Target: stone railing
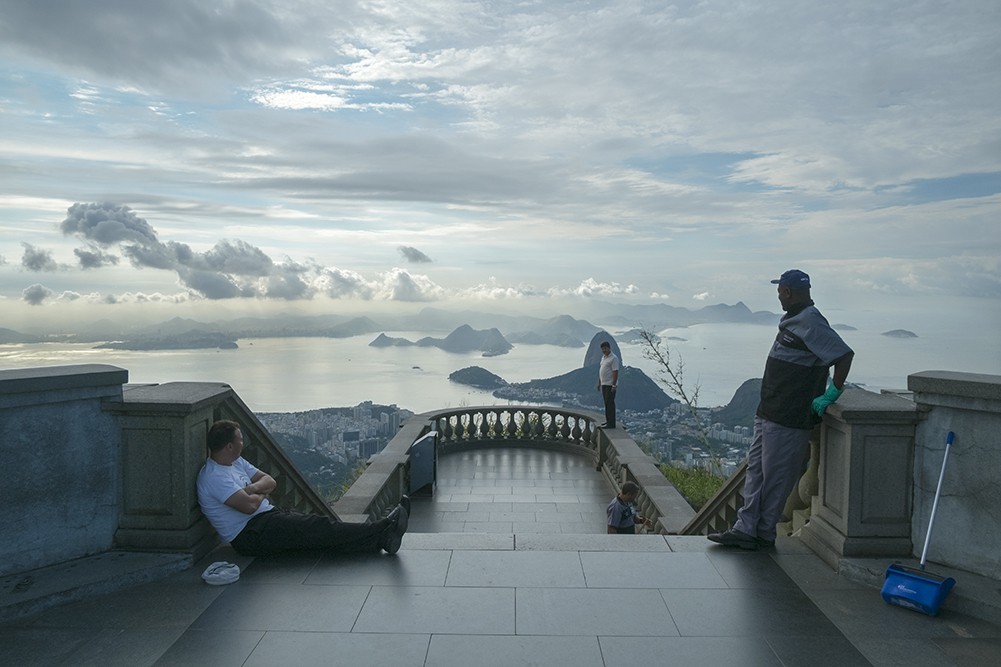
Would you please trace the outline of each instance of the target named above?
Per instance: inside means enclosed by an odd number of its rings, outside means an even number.
[[[529,443],[534,447],[552,446],[569,448],[582,453],[597,454],[599,438],[597,424],[598,415],[542,406],[484,406],[426,413],[432,428],[438,432],[440,445],[444,451],[457,447],[461,448],[505,446]]]
[[[232,393],[219,405],[216,415],[216,419],[230,419],[239,423],[244,437],[244,448],[243,456],[256,467],[269,473],[276,481],[277,487],[270,495],[271,500],[280,507],[307,513],[320,514],[332,517],[336,516],[331,506],[306,479],[264,426],[236,393]]]
[[[626,431],[619,429],[606,430],[596,427],[601,417],[594,413],[542,406],[509,406],[470,407],[429,412],[411,417],[381,453],[373,458],[369,467],[335,506],[337,513],[346,520],[360,520],[381,515],[409,489],[409,452],[412,444],[431,431],[437,432],[437,445],[440,452],[446,454],[463,449],[520,446],[567,451],[588,457],[616,491],[624,481],[635,481],[642,489],[636,501],[641,513],[654,520],[656,532],[676,532],[688,522],[693,512],[671,483],[660,473],[652,459],[639,448]]]
[[[707,501],[684,527],[678,533],[686,535],[703,535],[715,532],[725,531],[733,525],[737,517],[737,513],[743,502],[742,492],[746,468],[746,460],[737,469],[723,484],[713,497]]]
[[[913,435],[916,416],[913,404],[896,396],[875,394],[857,389],[849,389],[814,430],[810,439],[810,457],[807,468],[787,500],[778,529],[780,534],[800,534],[816,515],[825,513],[817,502],[821,487],[821,474],[827,473],[829,482],[838,485],[851,478],[844,457],[865,457],[871,466],[879,465],[891,479],[895,475],[906,474],[910,461],[909,455],[901,456],[900,446],[909,449]],[[683,530],[683,534],[703,534],[724,530],[732,526],[743,501],[742,491],[746,466],[745,461]],[[864,512],[860,503],[847,508],[840,486],[827,486],[831,492],[829,504],[837,499],[837,508],[828,513],[845,530],[851,530],[846,523],[853,512]],[[891,554],[907,547],[901,542],[888,546],[902,535],[902,527],[898,526],[880,547],[870,541],[863,549],[867,555]],[[856,445],[853,451],[845,442],[846,436],[861,442],[875,443],[875,433],[884,438],[885,449],[865,449]],[[873,495],[871,501],[882,503],[890,498]],[[857,469],[863,463],[858,460],[850,463]],[[815,537],[803,537],[812,541],[819,547]],[[899,522],[903,514],[896,516],[893,522]],[[826,559],[831,562],[836,558],[829,554]],[[814,535],[822,522],[813,527]]]

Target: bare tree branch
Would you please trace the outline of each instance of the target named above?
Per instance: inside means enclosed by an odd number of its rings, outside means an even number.
[[[658,365],[657,374],[659,381],[666,386],[668,393],[683,403],[694,421],[698,437],[708,451],[712,474],[722,476],[722,462],[710,445],[709,424],[698,413],[698,399],[701,385],[697,382],[688,389],[684,381],[685,364],[679,353],[676,361],[672,363],[670,346],[652,332],[643,327],[638,333],[644,342],[643,356]]]

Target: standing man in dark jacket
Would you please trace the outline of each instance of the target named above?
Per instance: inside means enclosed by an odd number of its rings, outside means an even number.
[[[815,306],[810,296],[810,277],[799,269],[791,269],[771,283],[778,285],[778,298],[785,313],[779,323],[779,332],[768,355],[762,382],[761,397],[755,419],[753,440],[749,450],[743,493],[744,502],[732,529],[708,535],[708,539],[717,543],[751,550],[775,544],[776,528],[788,498],[808,463],[810,433],[829,405],[835,402],[843,392],[854,354]],[[831,365],[835,369],[829,386],[828,381]]]

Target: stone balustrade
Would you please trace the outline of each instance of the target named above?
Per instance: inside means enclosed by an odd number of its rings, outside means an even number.
[[[381,515],[398,500],[399,493],[409,492],[408,453],[412,444],[431,431],[437,432],[438,448],[443,455],[462,449],[520,446],[557,449],[589,457],[615,490],[626,481],[634,481],[642,488],[637,500],[640,513],[654,521],[654,531],[674,534],[689,521],[694,512],[669,481],[661,473],[651,458],[643,452],[624,429],[601,429],[596,426],[602,417],[595,413],[543,406],[509,406],[468,407],[428,412],[411,417],[381,453],[372,458],[372,463],[333,508],[344,520],[360,520]]]

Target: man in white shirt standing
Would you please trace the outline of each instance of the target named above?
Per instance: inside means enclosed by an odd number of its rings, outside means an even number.
[[[271,476],[255,467],[241,456],[244,444],[242,431],[236,422],[224,420],[212,424],[207,439],[210,455],[197,477],[198,500],[203,513],[224,541],[228,541],[239,554],[255,556],[293,550],[321,550],[340,553],[385,551],[393,555],[398,551],[409,520],[410,503],[407,497],[382,520],[371,523],[347,523],[324,516],[299,513],[276,508],[267,497],[278,486]]]
[[[605,341],[600,344],[602,355],[599,366],[598,389],[601,391],[605,409],[605,422],[600,427],[616,428],[616,412],[615,401],[620,364],[618,357],[611,350],[609,341]]]

